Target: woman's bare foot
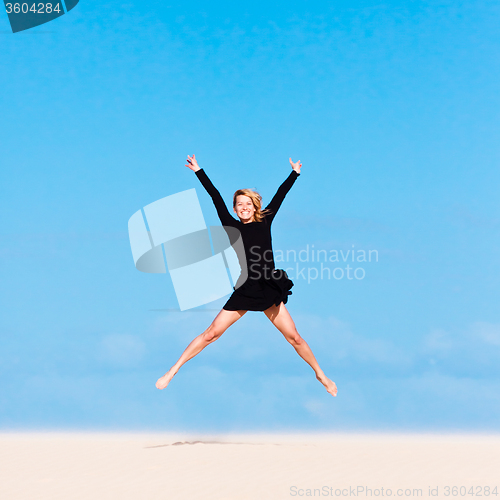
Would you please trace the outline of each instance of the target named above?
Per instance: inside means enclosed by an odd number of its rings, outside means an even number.
[[[171,368],[166,374],[157,380],[156,385],[157,389],[162,389],[166,388],[174,376],[175,374]]]
[[[316,377],[325,387],[328,393],[329,393],[333,396],[336,396],[338,391],[336,384],[331,380],[327,377],[323,375],[322,377],[318,376]]]

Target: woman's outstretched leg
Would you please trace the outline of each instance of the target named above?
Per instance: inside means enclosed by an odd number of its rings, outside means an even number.
[[[264,311],[266,315],[276,327],[285,337],[288,342],[293,346],[298,354],[311,366],[315,373],[317,378],[325,387],[328,392],[334,396],[338,395],[336,384],[327,377],[321,369],[310,348],[305,340],[299,335],[294,322],[285,306],[283,302],[278,306],[273,306]]]
[[[229,327],[244,315],[247,311],[242,310],[236,311],[230,311],[222,309],[215,318],[209,327],[201,334],[194,339],[187,347],[177,362],[171,367],[169,371],[156,382],[157,389],[164,389],[169,383],[182,365],[202,351],[205,347],[219,338],[225,331]]]

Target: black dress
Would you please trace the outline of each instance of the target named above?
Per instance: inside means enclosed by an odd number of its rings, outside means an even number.
[[[248,271],[248,277],[241,284],[243,273],[240,275],[233,292],[222,309],[233,311],[237,310],[264,311],[273,305],[278,305],[282,302],[286,304],[293,284],[284,271],[280,269],[276,270],[272,249],[271,224],[286,195],[299,175],[294,169],[279,188],[269,204],[265,208],[270,210],[261,222],[242,223],[239,219],[237,220],[230,214],[219,192],[212,183],[204,170],[201,169],[195,172],[198,178],[212,199],[222,225],[236,228],[240,231],[247,263],[240,262],[241,267],[246,264]]]

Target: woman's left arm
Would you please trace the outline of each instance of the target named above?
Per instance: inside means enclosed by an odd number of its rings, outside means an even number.
[[[299,161],[295,163],[290,159],[290,163],[292,166],[292,171],[284,182],[280,186],[271,201],[266,207],[265,210],[269,210],[270,212],[266,217],[266,218],[270,224],[274,218],[284,199],[286,195],[293,185],[295,181],[300,174],[300,170],[302,165]]]

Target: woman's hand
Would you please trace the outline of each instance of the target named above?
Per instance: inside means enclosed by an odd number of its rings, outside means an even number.
[[[191,158],[188,154],[187,159],[188,164],[184,165],[193,171],[195,172],[199,170],[200,170],[200,168],[198,164],[194,154],[193,155]]]
[[[293,162],[291,158],[289,158],[289,160],[293,170],[294,170],[299,174],[300,174],[300,170],[302,166],[302,165],[300,162],[300,160],[295,163]]]

